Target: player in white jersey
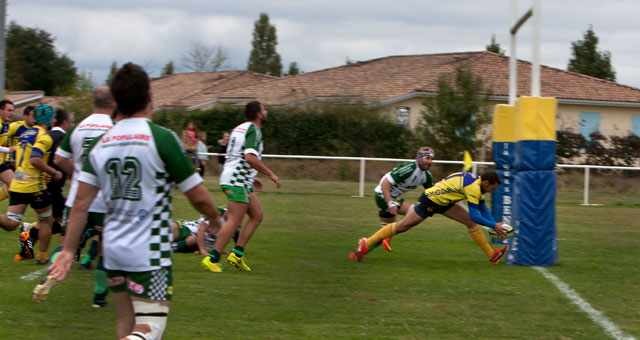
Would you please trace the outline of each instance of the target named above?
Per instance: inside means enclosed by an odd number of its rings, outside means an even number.
[[[220,177],[220,187],[227,197],[227,208],[229,212],[229,217],[219,233],[217,242],[209,255],[202,260],[203,267],[212,272],[221,272],[222,270],[218,263],[220,259],[220,255],[235,232],[240,226],[245,213],[249,216],[242,229],[237,243],[227,258],[227,262],[239,269],[246,271],[251,270],[244,261],[244,248],[262,220],[263,212],[255,191],[261,191],[262,183],[256,176],[258,172],[269,176],[279,189],[281,180],[261,161],[263,147],[261,127],[267,120],[267,111],[262,104],[256,101],[252,101],[245,106],[245,114],[246,122],[239,125],[233,129],[227,149],[225,162],[223,171]]]
[[[173,293],[171,247],[172,236],[170,228],[172,207],[171,203],[173,189],[176,185],[196,209],[209,220],[212,226],[219,226],[219,213],[209,192],[202,184],[202,178],[197,174],[176,134],[151,122],[152,101],[148,74],[139,66],[127,62],[113,77],[110,87],[122,119],[92,144],[78,179],[79,183],[77,193],[67,224],[67,235],[64,248],[50,268],[53,276],[62,281],[70,270],[76,248],[86,221],[89,208],[98,193],[107,206],[104,222],[103,239],[103,256],[117,317],[117,339],[161,339],[165,329],[171,297]]]
[[[196,220],[192,221],[182,220],[177,220],[171,223],[174,240],[172,244],[173,251],[183,253],[192,252],[196,251],[205,256],[209,255],[208,249],[212,249],[217,238],[218,230],[211,228],[208,221],[203,216]],[[223,208],[218,208],[221,217],[220,222],[221,225],[225,223],[227,209]],[[237,231],[234,236],[234,240],[236,243],[239,234]]]
[[[115,109],[116,105],[108,86],[100,86],[94,92],[94,112],[69,130],[56,152],[54,160],[55,164],[72,178],[70,187],[65,205],[62,224],[62,231],[58,246],[51,255],[50,259],[52,263],[62,249],[65,241],[67,217],[75,199],[78,186],[78,180],[82,167],[83,161],[86,156],[90,143],[111,128],[114,124],[111,115]],[[97,307],[106,307],[106,296],[108,291],[106,275],[100,255],[95,273],[95,281],[93,305]],[[108,210],[103,200],[98,199],[94,201],[89,209],[89,218],[85,229],[98,232],[102,230],[104,213]],[[39,302],[46,299],[50,290],[55,283],[55,279],[48,275],[34,290],[31,297],[34,302]],[[88,232],[82,235],[88,237],[93,234]],[[76,254],[76,261],[79,256],[80,248]],[[82,247],[86,240],[82,240]]]
[[[434,185],[433,175],[428,171],[432,165],[432,161],[435,156],[434,150],[429,147],[421,147],[417,153],[415,161],[403,162],[382,177],[378,185],[374,190],[375,194],[374,196],[378,209],[381,227],[396,221],[396,215],[406,215],[413,204],[403,199],[397,200],[401,195],[420,186],[426,189]],[[391,252],[390,242],[391,238],[387,238],[381,242],[387,251]]]

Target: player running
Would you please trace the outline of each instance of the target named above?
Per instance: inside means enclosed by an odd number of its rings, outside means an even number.
[[[422,147],[418,150],[415,161],[404,162],[398,165],[391,171],[384,175],[374,190],[375,194],[374,196],[378,209],[381,225],[384,226],[390,223],[396,222],[396,215],[406,215],[413,205],[409,202],[398,198],[405,193],[414,189],[422,185],[425,189],[433,186],[434,182],[433,177],[429,170],[436,153],[429,147]],[[391,252],[390,241],[391,243],[391,237],[382,240],[382,243],[386,250]]]

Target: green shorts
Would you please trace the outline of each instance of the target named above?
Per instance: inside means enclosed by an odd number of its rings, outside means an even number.
[[[87,223],[85,226],[84,230],[89,231],[89,236],[99,235],[101,238],[103,227],[104,213],[100,213],[88,212]],[[64,236],[66,235],[67,223],[71,208],[67,206],[65,206],[62,217],[62,221],[61,225],[62,229],[61,235]]]
[[[221,189],[226,196],[227,196],[227,200],[241,202],[245,203],[249,203],[249,194],[253,193],[253,188],[238,187],[236,186],[221,185]]]
[[[166,267],[157,270],[142,272],[130,272],[114,270],[106,270],[109,289],[113,292],[126,292],[130,295],[139,298],[160,301],[170,301],[173,293],[172,278],[172,267]]]

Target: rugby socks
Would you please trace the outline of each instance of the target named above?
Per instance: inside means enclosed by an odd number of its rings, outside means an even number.
[[[493,251],[492,247],[488,244],[481,226],[476,225],[473,227],[468,229],[470,236],[474,241],[482,250],[490,260],[493,256]]]
[[[244,253],[244,248],[240,246],[236,245],[232,250],[232,252],[236,254],[237,257],[242,257]]]
[[[0,189],[0,201],[7,199],[9,196],[9,192],[7,186],[8,185],[3,185],[2,189]]]
[[[32,227],[29,231],[29,237],[33,240],[34,244],[38,239],[38,233],[39,229],[38,228]]]
[[[95,272],[95,280],[94,293],[103,297],[107,295],[108,290],[107,277],[103,263],[103,257],[99,255],[98,259],[98,263]]]
[[[378,244],[383,240],[387,238],[397,234],[396,231],[396,223],[391,223],[381,228],[375,233],[373,235],[366,239],[366,245],[369,249]]]
[[[47,262],[47,253],[45,252],[37,251],[37,255],[36,258],[40,263],[44,263]],[[56,254],[57,256],[57,253]]]
[[[219,262],[221,257],[219,252],[214,249],[211,249],[210,251],[210,255],[209,255],[211,263],[215,263]]]
[[[178,252],[183,253],[188,251],[188,247],[189,248],[187,244],[186,239],[176,242],[174,242],[172,246],[174,252]]]

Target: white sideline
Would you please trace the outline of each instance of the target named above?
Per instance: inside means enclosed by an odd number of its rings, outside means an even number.
[[[41,277],[42,277],[42,275],[46,273],[48,269],[47,270],[47,267],[40,269],[26,275],[20,277],[20,279],[28,281],[32,281]]]
[[[635,338],[626,334],[621,330],[602,313],[596,310],[586,301],[579,296],[577,292],[576,292],[556,276],[552,274],[543,267],[533,266],[531,267],[536,270],[553,283],[561,293],[562,293],[574,304],[587,314],[589,318],[597,324],[604,328],[604,329],[608,335],[617,340],[635,340]]]

